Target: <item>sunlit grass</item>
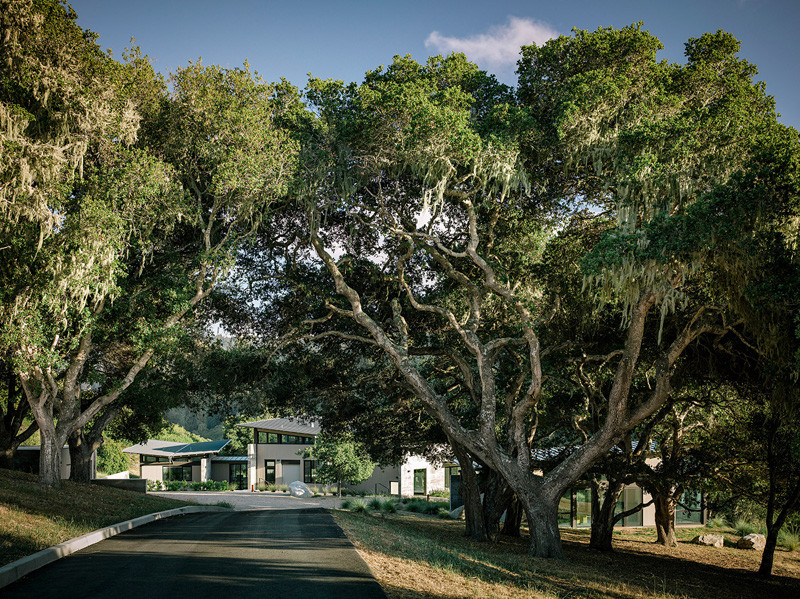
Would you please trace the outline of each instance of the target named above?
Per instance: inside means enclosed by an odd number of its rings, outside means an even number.
[[[0,566],[69,539],[106,526],[154,512],[185,506],[187,502],[99,486],[79,484],[63,481],[60,490],[37,484],[35,475],[0,469]]]

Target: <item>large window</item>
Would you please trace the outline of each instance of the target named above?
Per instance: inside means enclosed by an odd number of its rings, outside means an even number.
[[[265,460],[265,483],[275,484],[276,480],[275,460]]]
[[[165,481],[181,481],[192,482],[192,466],[190,465],[174,466],[166,466],[162,467],[162,479]]]
[[[237,486],[235,487],[241,490],[247,488],[247,463],[231,463],[229,466],[229,481]]]
[[[445,468],[445,484],[444,482],[445,489],[450,489],[450,481],[452,476],[460,476],[460,466],[449,466]]]
[[[633,508],[642,503],[642,492],[641,488],[635,486],[625,487],[619,498],[615,511],[617,514]],[[642,510],[639,511],[623,519],[621,526],[642,526]]]
[[[575,525],[579,527],[587,527],[591,525],[591,489],[578,489],[575,493]]]
[[[702,494],[698,491],[688,490],[683,493],[676,511],[676,515],[675,519],[677,524],[702,524],[703,519],[702,504]]]
[[[572,491],[567,491],[559,501],[557,518],[559,526],[572,527]]]
[[[264,431],[257,431],[256,435],[258,444],[293,444],[314,445],[314,437],[287,434]]]
[[[316,482],[316,462],[313,460],[304,460],[304,476],[303,481],[308,484]]]
[[[427,469],[418,469],[414,471],[413,479],[414,487],[414,495],[426,495],[426,489]]]

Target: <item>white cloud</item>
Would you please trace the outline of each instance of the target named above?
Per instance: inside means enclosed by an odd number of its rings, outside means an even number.
[[[506,25],[497,25],[490,27],[489,32],[464,38],[447,37],[434,30],[425,41],[426,48],[434,48],[443,53],[462,52],[472,61],[494,67],[506,66],[515,64],[519,57],[520,46],[536,42],[539,46],[549,39],[559,36],[558,32],[545,23],[531,19],[510,16]]]

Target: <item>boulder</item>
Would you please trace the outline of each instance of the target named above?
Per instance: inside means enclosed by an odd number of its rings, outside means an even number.
[[[759,551],[763,551],[766,543],[765,536],[760,534],[752,533],[741,538],[737,543],[737,547],[743,549]]]
[[[699,545],[719,547],[724,547],[724,539],[722,535],[710,534],[703,534],[695,537],[691,542]]]
[[[304,498],[313,497],[313,494],[306,484],[300,481],[295,481],[290,483],[288,487],[290,494],[295,497]]]
[[[463,513],[464,509],[463,505],[456,508],[450,512],[450,515],[452,519],[463,519],[464,515]]]

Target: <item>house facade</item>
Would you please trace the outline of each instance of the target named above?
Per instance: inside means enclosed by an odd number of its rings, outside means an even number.
[[[237,426],[253,429],[253,443],[248,446],[248,486],[253,489],[262,484],[288,484],[298,480],[311,485],[316,484],[316,460],[304,458],[303,453],[312,446],[321,429],[315,420],[298,418],[277,418],[237,424]],[[409,455],[399,466],[376,467],[371,477],[358,485],[348,485],[348,489],[370,493],[404,496],[425,495],[437,490],[447,488],[453,464],[434,465],[422,456]]]
[[[191,443],[179,443],[168,441],[150,439],[145,443],[135,445],[124,449],[123,453],[139,454],[141,478],[151,481],[169,482],[174,481],[196,482],[217,481],[235,483],[238,488],[245,489],[247,484],[247,458],[243,456],[219,456],[218,454],[230,441],[226,440]]]
[[[586,528],[591,527],[591,489],[587,486],[576,486],[561,497],[558,509],[558,524],[563,527]],[[703,526],[706,522],[706,512],[702,494],[698,491],[689,490],[684,493],[675,515],[675,525],[680,527]],[[615,511],[618,513],[651,501],[652,497],[637,485],[633,484],[625,487],[620,497]],[[655,527],[655,506],[650,503],[641,510],[617,523],[617,526],[632,527]]]

